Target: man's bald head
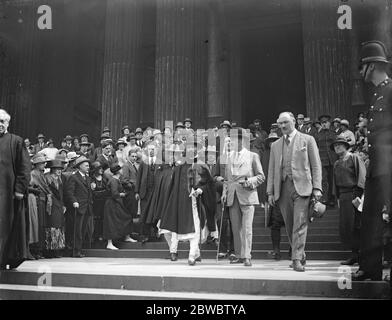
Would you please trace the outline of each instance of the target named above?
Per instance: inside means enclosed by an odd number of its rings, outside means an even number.
[[[277,122],[282,131],[283,134],[290,134],[295,128],[295,116],[290,112],[281,112],[277,121]]]

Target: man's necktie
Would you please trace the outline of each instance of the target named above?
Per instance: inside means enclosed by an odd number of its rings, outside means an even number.
[[[285,142],[288,147],[290,143],[290,139],[288,135],[287,135],[285,139]]]

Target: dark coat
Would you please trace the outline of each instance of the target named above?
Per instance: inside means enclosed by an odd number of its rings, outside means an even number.
[[[63,187],[63,183],[61,180],[59,184],[57,189],[55,185],[50,176],[47,176],[48,185],[51,193],[52,202],[51,211],[50,215],[47,214],[45,221],[46,223],[45,227],[50,228],[60,228],[64,227],[65,220],[64,219],[64,212],[63,208],[64,206]]]
[[[149,166],[148,164],[143,161],[140,164],[136,182],[135,189],[135,193],[139,193],[140,199],[144,199],[147,193],[147,177]]]
[[[30,177],[30,172],[31,166],[27,150],[21,137],[8,133],[0,137],[0,267],[4,267],[4,264],[9,263],[10,259],[17,265],[27,258],[28,248],[27,226],[28,220],[26,205],[27,194]],[[25,200],[14,200],[14,192],[18,192],[25,195]]]
[[[118,164],[118,160],[116,156],[115,155],[111,155],[108,157],[108,161],[102,154],[95,160],[99,162],[100,162],[101,165],[104,171],[111,167],[112,166],[116,164]]]
[[[327,129],[323,129],[315,135],[315,139],[318,147],[319,149],[320,158],[322,166],[333,166],[333,165],[336,161],[338,157],[335,152],[330,149],[330,145],[334,142],[336,138],[336,134],[331,130]]]
[[[68,201],[72,204],[78,202],[80,207],[76,210],[81,214],[87,214],[85,213],[92,214],[93,212],[93,195],[91,187],[91,178],[87,176],[85,181],[82,176],[79,172],[77,172],[70,176],[67,182],[65,190]]]

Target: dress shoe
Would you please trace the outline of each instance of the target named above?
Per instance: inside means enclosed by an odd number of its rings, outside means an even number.
[[[221,260],[226,258],[227,257],[227,253],[219,253],[218,256],[218,260]]]
[[[370,280],[371,277],[365,273],[365,272],[361,270],[357,270],[357,272],[353,273],[352,274],[352,281],[361,281]]]
[[[252,266],[251,259],[249,259],[245,258],[244,261],[244,266]]]
[[[301,265],[304,266],[306,265],[306,259],[304,258],[301,260],[300,261]],[[293,268],[293,263],[292,263],[288,266],[291,268]]]
[[[73,254],[73,257],[76,258],[84,258],[85,256],[86,255],[82,254],[80,252],[78,253]]]
[[[341,262],[341,265],[347,265],[351,266],[357,263],[358,263],[358,258],[352,257],[351,258]]]
[[[196,262],[201,262],[202,260],[200,255],[196,258],[195,259]]]
[[[193,260],[189,259],[188,261],[188,265],[193,266],[196,264],[196,260]]]
[[[126,242],[136,243],[138,241],[134,239],[128,235],[124,240]]]
[[[170,256],[170,260],[173,261],[177,261],[178,259],[178,254],[176,253],[171,253]]]
[[[106,249],[111,250],[118,250],[120,249],[114,246],[115,245],[109,244],[111,245],[107,245],[106,248]]]
[[[236,259],[232,259],[230,262],[230,264],[239,264],[244,263],[244,259],[242,258],[234,258]]]
[[[300,260],[293,260],[292,267],[293,265],[293,270],[299,272],[303,272],[305,271],[305,267],[302,264]]]
[[[237,258],[236,257],[234,254],[230,254],[229,256],[229,260],[231,261]]]

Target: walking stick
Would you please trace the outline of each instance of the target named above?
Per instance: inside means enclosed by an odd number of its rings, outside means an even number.
[[[219,234],[219,238],[216,257],[216,261],[218,264],[219,256],[220,244],[221,240],[222,232],[221,234],[222,230],[223,218],[225,207],[225,202],[222,202],[222,209],[220,225]]]

